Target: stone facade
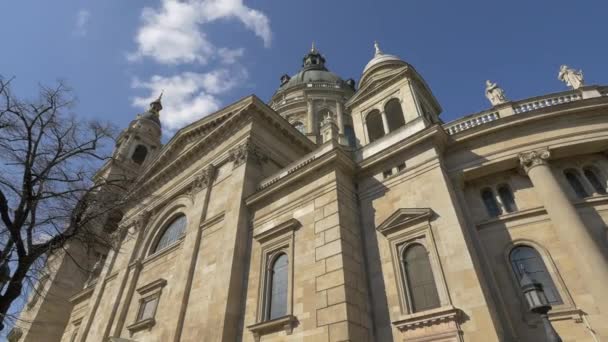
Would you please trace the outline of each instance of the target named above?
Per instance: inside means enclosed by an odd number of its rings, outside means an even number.
[[[115,160],[100,170],[100,178],[131,172],[138,174],[137,191],[144,201],[126,209],[114,233],[119,249],[103,252],[105,263],[96,279],[89,279],[60,254],[49,261],[50,277],[39,285],[41,295],[33,296],[21,316],[31,322],[12,335],[17,341],[379,341],[543,341],[540,319],[529,312],[519,287],[517,265],[512,250],[525,245],[537,252],[536,269],[527,269],[553,284],[557,299],[548,315],[564,341],[608,341],[608,295],[605,290],[608,279],[608,153],[608,87],[588,86],[520,101],[497,100],[491,109],[445,124],[440,119],[441,108],[427,84],[411,65],[376,48],[376,54],[365,68],[358,88],[327,70],[324,57],[314,48],[304,57],[304,67],[295,77],[283,76],[281,86],[268,105],[252,95],[180,130],[166,145],[160,146],[159,99],[122,133]],[[164,248],[156,250],[165,230],[181,214],[188,220],[184,232]],[[287,258],[282,286],[275,285],[274,261],[281,255]],[[280,316],[272,316],[275,292],[280,287]],[[407,259],[412,245],[425,251],[420,259]],[[147,148],[143,160],[133,157],[138,144]],[[96,259],[80,251],[93,264]]]

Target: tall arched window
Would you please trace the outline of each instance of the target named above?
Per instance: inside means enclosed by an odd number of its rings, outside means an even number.
[[[518,281],[519,281],[525,272],[533,280],[542,284],[545,293],[550,304],[562,304],[563,302],[551,277],[539,253],[533,247],[521,245],[512,249],[509,256],[513,271],[515,274]]]
[[[158,241],[156,245],[152,250],[152,254],[162,250],[172,244],[180,238],[184,233],[186,229],[187,224],[187,220],[184,215],[180,215],[173,220],[169,225],[167,225]]]
[[[427,251],[421,244],[414,244],[404,249],[402,258],[410,305],[412,313],[439,307],[440,303],[438,294],[432,270]]]
[[[131,158],[133,162],[134,162],[141,165],[144,161],[147,155],[148,151],[146,147],[142,145],[138,145],[135,149],[133,153]]]
[[[500,199],[506,212],[511,213],[517,211],[517,207],[514,198],[513,194],[509,186],[505,184],[501,184],[503,185],[499,185],[497,190]]]
[[[594,167],[588,166],[583,169],[583,172],[585,177],[589,182],[592,186],[597,194],[606,194],[606,183],[602,181],[601,180],[597,171]]]
[[[344,134],[347,140],[349,146],[354,147],[356,147],[356,138],[354,130],[352,126],[350,125],[345,125],[344,128]]]
[[[405,125],[405,120],[401,106],[401,105],[398,99],[392,99],[387,102],[384,109],[388,124],[389,128],[391,132]]]
[[[482,190],[481,195],[483,201],[487,212],[490,217],[496,217],[502,214],[502,211],[498,204],[494,195],[494,193],[491,188],[486,188]]]
[[[583,184],[577,171],[573,169],[569,169],[564,171],[564,174],[568,182],[575,193],[579,198],[584,198],[589,196]]]
[[[380,111],[374,110],[368,114],[366,118],[366,125],[370,142],[370,143],[376,140],[385,135],[384,128]]]
[[[303,134],[305,133],[305,126],[302,122],[296,121],[292,123],[293,127],[294,127]]]
[[[287,314],[288,277],[288,258],[285,253],[281,253],[278,257],[275,258],[270,268],[269,267],[268,282],[269,286],[267,290],[267,319],[270,320],[282,317]]]

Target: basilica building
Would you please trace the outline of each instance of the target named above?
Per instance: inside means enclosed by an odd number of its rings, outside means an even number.
[[[329,70],[327,60],[314,46],[303,58],[301,69],[292,76],[282,75],[278,89],[267,103],[250,95],[181,129],[164,146],[161,142],[161,122],[162,98],[155,101],[121,133],[112,159],[101,168],[96,177],[135,176],[134,192],[141,200],[107,219],[103,230],[116,241],[117,249],[85,251],[74,243],[68,248],[90,267],[85,271],[64,255],[55,255],[48,261],[49,274],[41,279],[21,315],[23,323],[12,331],[10,341],[45,342],[187,342],[235,342],[316,341],[320,342],[463,341],[546,341],[551,325],[563,341],[608,342],[608,87],[585,85],[580,71],[564,66],[550,77],[566,90],[512,101],[495,82],[485,83],[490,108],[447,123],[441,119],[442,107],[421,74],[407,62],[376,47],[359,80],[344,79]],[[540,297],[547,316],[531,311],[535,306],[531,293]]]

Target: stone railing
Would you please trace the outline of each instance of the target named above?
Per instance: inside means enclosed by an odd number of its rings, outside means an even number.
[[[453,122],[449,123],[444,126],[445,131],[450,135],[452,135],[462,131],[494,121],[500,118],[499,112],[495,111],[489,112],[484,112],[471,116],[466,117]]]
[[[282,106],[298,101],[304,100],[304,97],[302,96],[298,97],[294,97],[285,99],[278,101],[273,102],[271,105],[272,108],[275,109]]]
[[[321,82],[316,82],[314,83],[308,83],[307,82],[306,87],[311,88],[337,88],[337,89],[341,88],[341,85],[339,83]]]
[[[570,92],[570,93],[555,95],[557,96],[550,96],[537,99],[531,101],[519,102],[513,104],[514,114],[524,113],[538,109],[580,100],[582,99],[582,95],[576,91],[576,93]]]
[[[494,107],[481,113],[470,115],[443,125],[444,130],[451,136],[458,133],[496,120],[508,116],[526,113],[545,108],[573,102],[589,98],[597,97],[608,96],[608,87],[587,86],[576,90],[571,90],[564,92],[555,93],[523,100],[504,103]]]

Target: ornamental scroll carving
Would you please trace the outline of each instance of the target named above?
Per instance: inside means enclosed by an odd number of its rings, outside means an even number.
[[[237,168],[239,166],[243,164],[248,160],[251,160],[259,164],[266,162],[268,158],[262,150],[254,144],[249,137],[245,142],[237,147],[230,151],[230,159],[233,163],[233,168]]]
[[[521,153],[519,155],[521,165],[526,173],[528,173],[530,169],[536,166],[543,165],[547,165],[547,161],[551,156],[551,152],[547,149],[539,150]]]
[[[213,182],[215,178],[216,172],[216,168],[214,165],[210,165],[200,171],[195,177],[190,188],[189,193],[190,198],[193,200],[195,195],[202,190],[210,186]]]
[[[127,234],[130,227],[133,227],[134,231],[138,231],[144,229],[148,223],[152,215],[152,211],[148,210],[144,210],[132,219],[128,221],[113,232],[110,237],[111,241],[117,248]]]

